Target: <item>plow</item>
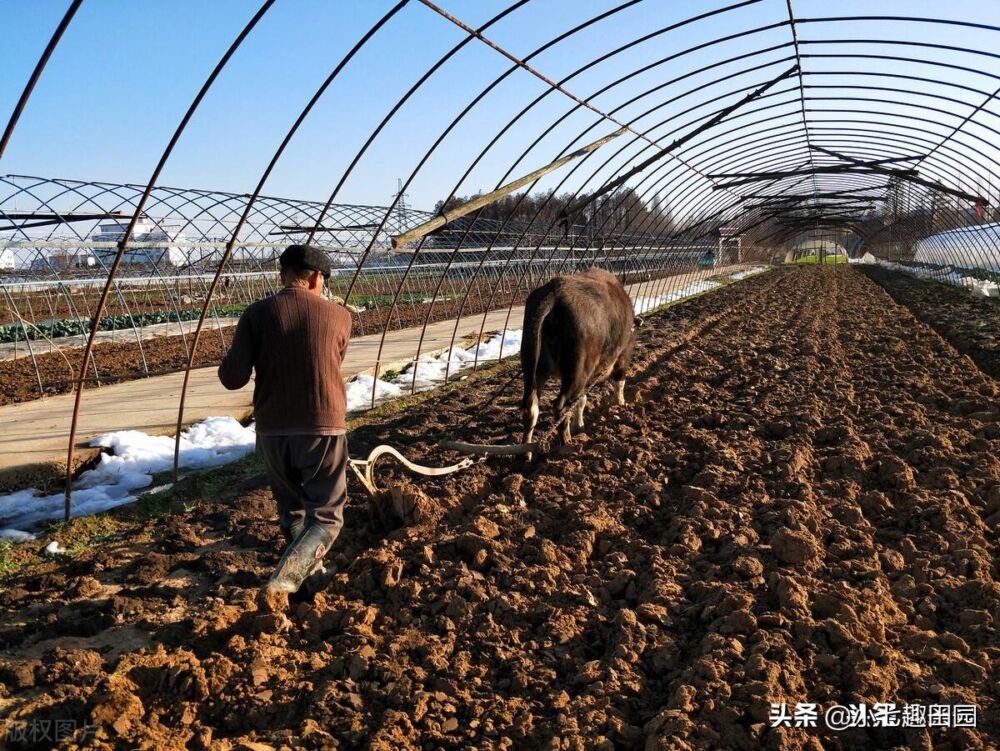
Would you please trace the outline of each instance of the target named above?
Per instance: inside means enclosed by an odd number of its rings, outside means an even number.
[[[456,463],[443,466],[429,466],[413,462],[397,449],[387,444],[381,444],[372,449],[364,459],[349,458],[348,466],[373,503],[378,503],[388,490],[391,495],[393,488],[381,488],[376,479],[376,463],[384,456],[395,458],[403,467],[413,474],[428,477],[441,477],[465,470],[482,463],[491,457],[524,457],[529,461],[545,451],[546,439],[558,430],[561,423],[557,422],[536,440],[529,442],[502,444],[486,444],[453,440],[440,441],[441,448],[469,455]],[[568,413],[573,412],[574,403]]]
[[[348,459],[348,466],[365,491],[368,498],[368,509],[371,519],[379,526],[393,528],[399,525],[408,526],[418,525],[433,515],[433,509],[436,505],[420,488],[403,482],[396,482],[383,487],[376,479],[376,463],[382,458],[387,456],[395,459],[412,474],[431,478],[450,475],[483,463],[492,456],[510,457],[525,456],[530,460],[533,451],[538,449],[538,443],[499,445],[478,444],[459,441],[443,441],[440,447],[470,455],[453,464],[442,466],[428,466],[411,461],[394,447],[384,444],[376,446],[364,459]]]
[[[372,499],[376,499],[382,491],[376,483],[375,474],[376,462],[382,457],[386,455],[392,456],[404,466],[409,471],[422,476],[437,477],[448,475],[468,468],[476,464],[477,460],[470,457],[462,460],[456,464],[440,467],[430,467],[412,462],[396,449],[386,444],[382,444],[374,448],[365,459],[349,459],[349,467]]]
[[[486,460],[490,456],[516,456],[528,454],[538,450],[539,443],[530,443],[499,445],[477,444],[458,441],[444,441],[441,447],[477,456],[465,458],[455,464],[433,467],[416,463],[406,458],[400,451],[386,444],[382,444],[371,450],[365,459],[348,459],[350,469],[372,499],[377,499],[383,491],[376,482],[375,473],[376,462],[382,457],[387,455],[393,457],[409,471],[415,474],[428,477],[441,477],[467,469]]]

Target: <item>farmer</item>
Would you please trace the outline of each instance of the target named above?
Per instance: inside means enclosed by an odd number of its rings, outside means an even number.
[[[352,319],[345,307],[324,298],[324,283],[330,272],[330,263],[322,249],[306,245],[290,245],[279,258],[282,290],[249,306],[240,317],[232,343],[218,370],[219,379],[228,390],[238,389],[248,384],[252,369],[256,371],[253,399],[256,427],[256,447],[264,463],[270,485],[278,507],[279,523],[289,545],[265,587],[268,592],[296,592],[307,578],[322,567],[322,559],[342,528],[348,454],[345,425],[346,397],[340,368],[350,339]]]

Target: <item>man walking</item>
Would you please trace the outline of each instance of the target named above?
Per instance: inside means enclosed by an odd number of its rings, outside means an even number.
[[[231,347],[218,370],[219,381],[230,391],[244,386],[256,370],[253,400],[256,425],[256,441],[278,509],[280,526],[289,544],[265,588],[271,592],[296,592],[310,574],[321,568],[322,559],[342,528],[348,455],[345,424],[346,396],[340,368],[350,337],[352,318],[346,308],[323,297],[324,283],[330,272],[330,263],[322,249],[306,245],[290,245],[279,258],[282,288],[277,294],[249,305],[240,318]]]

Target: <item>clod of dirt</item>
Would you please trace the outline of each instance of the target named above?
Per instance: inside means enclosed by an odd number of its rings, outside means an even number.
[[[11,689],[25,689],[34,687],[36,682],[35,673],[37,668],[41,668],[41,660],[21,660],[13,659],[0,661],[0,683]]]
[[[271,745],[254,741],[244,741],[239,742],[233,749],[233,751],[275,751],[275,747]]]
[[[814,537],[808,533],[794,531],[784,526],[770,540],[771,547],[776,556],[784,563],[793,564],[802,563],[818,556],[820,552]]]
[[[289,598],[288,593],[270,590],[263,586],[259,591],[256,598],[258,609],[260,613],[265,615],[283,613],[288,609]]]
[[[408,481],[401,481],[379,492],[376,498],[369,501],[372,514],[383,527],[391,529],[400,526],[414,526],[433,520],[440,508],[420,488]]]
[[[142,701],[131,691],[126,687],[118,684],[112,678],[96,691],[93,697],[90,713],[91,722],[96,726],[109,728],[119,735],[124,736],[140,724],[145,710]]]
[[[755,557],[747,556],[741,556],[734,561],[733,568],[737,573],[746,578],[751,578],[762,575],[764,567],[761,561]]]

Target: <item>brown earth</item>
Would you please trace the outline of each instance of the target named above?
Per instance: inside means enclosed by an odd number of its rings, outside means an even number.
[[[966,289],[927,280],[923,280],[908,274],[894,272],[877,266],[866,266],[865,273],[884,288],[895,301],[909,308],[918,319],[930,326],[947,339],[961,352],[972,358],[980,369],[994,377],[1000,377],[1000,303],[997,299],[973,297]]]
[[[272,499],[266,490],[237,490],[159,524],[154,545],[139,546],[127,534],[50,570],[10,579],[0,595],[0,719],[22,722],[60,718],[90,725],[61,749],[738,749],[995,749],[998,739],[1000,588],[996,568],[1000,514],[1000,414],[997,385],[854,268],[781,269],[671,308],[642,328],[625,408],[604,397],[590,410],[585,434],[533,464],[497,459],[437,481],[421,477],[407,497],[419,523],[388,532],[369,515],[356,484],[344,532],[329,557],[335,569],[319,593],[284,610],[258,606],[255,590],[281,553]],[[431,465],[451,459],[434,446],[442,437],[502,443],[518,432],[516,385],[502,389],[511,369],[351,434],[353,456],[384,440]],[[897,728],[844,730],[769,728],[771,702],[977,704],[978,728]],[[403,479],[388,464],[378,473],[385,484]]]
[[[100,384],[104,385],[143,378],[146,371],[152,374],[175,372],[186,368],[191,337],[186,338],[187,343],[179,336],[164,336],[142,342],[142,354],[134,341],[96,344],[94,348],[94,361]],[[0,405],[14,404],[40,399],[39,376],[46,396],[67,393],[73,390],[83,352],[82,348],[63,349],[65,357],[57,352],[45,352],[32,359],[26,355],[15,360],[0,361]],[[206,366],[219,363],[232,337],[233,327],[226,327],[221,330],[226,342],[224,347],[218,329],[206,330],[200,342],[195,365]],[[94,366],[87,370],[88,388],[98,386]],[[48,349],[43,341],[39,346]]]

